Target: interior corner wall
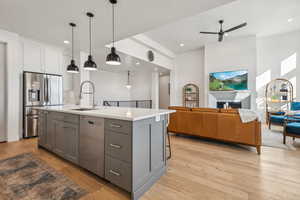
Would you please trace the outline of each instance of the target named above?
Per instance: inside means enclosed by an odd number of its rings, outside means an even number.
[[[284,78],[292,81],[294,85],[295,93],[297,100],[300,101],[300,36],[300,30],[292,32],[276,35],[265,37],[261,37],[257,39],[257,47],[258,51],[257,56],[258,63],[257,68],[257,85],[256,89],[258,94],[257,97],[257,103],[259,111],[264,112],[265,108],[265,87],[268,82],[276,78]]]
[[[170,101],[171,105],[175,105],[182,106],[183,104],[183,100],[182,93],[184,85],[191,83],[196,84],[199,88],[199,105],[202,106],[204,105],[204,89],[203,85],[204,71],[204,48],[191,51],[181,54],[177,55],[174,61],[174,70],[171,71],[171,83],[174,83],[174,85],[171,84],[171,90],[175,94],[171,94]]]
[[[208,100],[209,88],[208,83],[209,77],[209,73],[214,72],[229,71],[245,69],[248,70],[248,87],[251,91],[255,91],[256,85],[256,68],[257,64],[256,41],[256,36],[249,36],[247,37],[243,37],[232,40],[226,40],[222,42],[213,43],[205,45],[205,63],[204,78],[205,102],[205,106],[209,105],[208,104]],[[256,93],[254,92],[252,94],[251,101],[252,109],[256,109],[256,102],[255,104],[256,97]]]
[[[137,71],[131,72],[130,81],[132,86],[130,90],[130,99],[133,100],[151,100],[152,86],[152,76],[150,76],[151,72],[144,70],[140,70],[142,71]]]

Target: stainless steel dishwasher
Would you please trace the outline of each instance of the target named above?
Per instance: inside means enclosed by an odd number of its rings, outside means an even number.
[[[102,118],[91,117],[85,116],[80,116],[80,122],[79,155],[79,162],[80,166],[92,172],[101,177],[104,177],[104,145],[105,147],[104,138],[104,119]]]

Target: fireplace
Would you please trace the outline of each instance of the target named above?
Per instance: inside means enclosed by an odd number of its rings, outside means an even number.
[[[247,90],[245,91],[210,91],[208,97],[208,105],[209,107],[218,108],[224,108],[224,104],[228,104],[228,107],[235,108],[251,109],[251,91]]]
[[[236,102],[232,102],[218,101],[217,104],[217,108],[224,108],[224,106],[227,102],[229,104],[227,105],[231,108],[242,108],[242,102],[240,101]]]

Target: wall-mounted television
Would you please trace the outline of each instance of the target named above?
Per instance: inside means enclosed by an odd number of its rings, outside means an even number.
[[[247,90],[248,88],[248,71],[246,70],[238,70],[236,71],[230,71],[218,72],[210,73],[209,76],[209,90],[212,91],[224,91],[243,90]]]

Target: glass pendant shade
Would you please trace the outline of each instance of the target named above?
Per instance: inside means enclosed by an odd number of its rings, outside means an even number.
[[[119,65],[121,64],[121,60],[119,56],[116,52],[116,51],[115,47],[112,47],[111,49],[111,53],[107,55],[106,62],[106,64],[113,65]]]
[[[90,55],[89,54],[88,59],[84,64],[84,69],[87,70],[92,71],[96,71],[97,69],[97,65],[93,60],[92,55]]]
[[[75,60],[72,59],[70,65],[68,65],[67,70],[68,73],[79,73],[79,69],[77,65],[76,67]]]

